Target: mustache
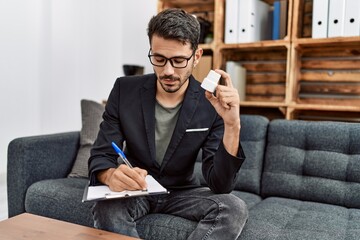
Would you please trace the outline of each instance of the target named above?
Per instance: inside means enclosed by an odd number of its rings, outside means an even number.
[[[161,80],[165,79],[174,81],[175,80],[179,80],[181,79],[172,75],[162,75],[164,76],[160,76],[160,80]]]

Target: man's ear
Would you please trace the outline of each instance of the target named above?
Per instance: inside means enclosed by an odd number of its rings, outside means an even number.
[[[194,56],[195,61],[194,62],[194,67],[198,64],[201,58],[203,53],[203,49],[202,48],[198,48],[195,53]]]

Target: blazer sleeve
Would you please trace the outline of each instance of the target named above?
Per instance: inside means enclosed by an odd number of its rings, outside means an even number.
[[[103,115],[103,120],[100,125],[100,129],[96,140],[91,150],[91,154],[88,162],[89,170],[90,185],[96,185],[100,184],[96,176],[99,171],[105,170],[111,168],[116,168],[118,165],[117,160],[118,156],[112,148],[111,144],[108,144],[113,141],[122,148],[124,139],[122,134],[121,127],[118,114],[119,114],[118,107],[119,109],[119,81],[116,81],[112,90],[109,96]]]
[[[240,141],[237,156],[234,156],[228,153],[223,144],[222,135],[223,137],[223,123],[222,119],[218,116],[217,120],[213,126],[209,135],[207,139],[202,148],[203,152],[202,165],[202,169],[203,175],[210,189],[215,193],[230,193],[234,189],[237,179],[240,168],[245,159],[245,155],[242,148]]]

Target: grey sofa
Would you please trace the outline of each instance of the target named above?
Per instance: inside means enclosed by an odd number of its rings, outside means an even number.
[[[360,239],[360,124],[353,123],[274,120],[269,122],[265,117],[250,115],[242,115],[241,119],[242,125],[241,140],[247,158],[240,171],[240,176],[233,194],[241,198],[247,203],[249,210],[249,218],[239,239],[243,240],[274,239],[296,239],[345,240]],[[8,149],[8,199],[10,217],[26,211],[32,213],[92,227],[91,209],[92,203],[81,203],[84,186],[88,183],[86,178],[67,178],[79,146],[79,131],[57,134],[19,138],[12,141]],[[145,239],[185,239],[196,226],[196,223],[178,217],[161,214],[151,214],[137,221],[137,226],[140,236]],[[200,169],[201,163],[197,162],[195,172],[204,184]]]

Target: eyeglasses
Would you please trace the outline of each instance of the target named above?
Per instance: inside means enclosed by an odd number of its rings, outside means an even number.
[[[149,49],[148,57],[152,65],[159,67],[162,67],[166,65],[168,60],[169,61],[170,61],[171,66],[174,68],[186,68],[188,64],[188,62],[194,55],[195,51],[193,52],[191,56],[187,58],[183,57],[175,57],[167,58],[161,55],[155,54],[151,54],[151,49]]]

